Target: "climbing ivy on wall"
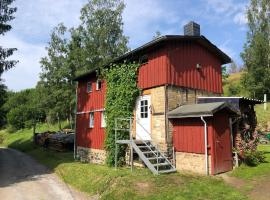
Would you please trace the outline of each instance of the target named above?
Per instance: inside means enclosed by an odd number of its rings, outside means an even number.
[[[118,65],[114,64],[107,68],[102,68],[101,73],[102,78],[106,80],[107,87],[106,94],[105,108],[106,112],[106,131],[105,148],[107,152],[107,163],[110,167],[115,164],[115,131],[114,133],[115,119],[118,118],[123,118],[132,117],[135,104],[136,104],[136,98],[139,96],[140,92],[139,88],[137,86],[137,74],[139,65],[135,63],[123,63]],[[117,153],[118,160],[117,164],[120,165],[124,163],[126,145],[119,145]],[[122,131],[123,132],[117,131],[117,139],[129,139],[129,133]]]

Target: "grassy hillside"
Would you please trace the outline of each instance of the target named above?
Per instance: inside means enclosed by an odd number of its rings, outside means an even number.
[[[5,130],[0,131],[0,135],[3,140],[2,145],[18,149],[32,156],[40,162],[47,166],[52,170],[67,183],[91,195],[97,195],[102,199],[178,199],[182,200],[187,199],[241,199],[247,199],[247,197],[239,192],[234,188],[225,184],[220,178],[212,177],[204,177],[191,174],[185,174],[175,173],[167,175],[154,176],[148,169],[136,169],[131,173],[129,168],[120,168],[117,170],[106,166],[90,164],[86,164],[78,162],[73,162],[72,153],[59,153],[43,149],[32,144],[32,130],[26,129],[11,134],[6,132]],[[38,127],[38,131],[45,130],[47,127],[44,125]],[[50,129],[56,129],[56,127],[50,127]]]
[[[267,110],[264,110],[264,104],[260,104],[255,106],[256,115],[257,115],[258,126],[259,128],[265,130],[263,129],[267,129],[269,123],[270,126],[270,103],[267,103]]]
[[[241,87],[240,81],[242,73],[243,72],[237,72],[239,73],[234,73],[229,75],[229,76],[223,84],[223,88],[224,96],[247,96],[248,93]]]

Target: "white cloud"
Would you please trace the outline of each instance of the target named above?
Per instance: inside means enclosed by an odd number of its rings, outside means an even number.
[[[18,49],[10,59],[20,60],[16,67],[4,73],[3,77],[8,88],[16,91],[27,88],[34,87],[39,79],[40,66],[39,62],[42,56],[46,55],[45,47],[49,40],[50,33],[53,27],[62,22],[68,27],[77,26],[79,23],[80,9],[87,0],[34,0],[18,0],[13,4],[19,9],[15,14],[15,18],[12,22],[13,29],[4,36],[1,36],[1,44],[5,47],[15,47]]]
[[[17,37],[12,34],[8,34],[2,41],[4,47],[10,46],[8,47],[16,47],[18,50],[13,53],[15,54],[8,59],[20,60],[16,67],[8,71],[3,74],[3,78],[10,89],[17,91],[24,88],[29,88],[34,87],[38,80],[40,69],[39,61],[42,56],[47,55],[43,44],[33,44],[27,43],[22,40],[18,39]]]
[[[125,34],[130,37],[130,44],[132,48],[137,47],[137,46],[149,41],[154,36],[156,31],[160,31],[163,34],[170,33],[180,34],[181,23],[182,21],[179,16],[179,12],[171,8],[165,1],[157,0],[135,0],[137,1],[131,0],[125,0],[126,6],[123,15],[123,20],[125,25],[124,28]],[[168,30],[167,26],[171,27]]]
[[[241,26],[246,25],[247,21],[246,16],[246,9],[248,2],[249,1],[237,0],[206,0],[207,5],[206,14],[211,19],[219,21],[220,23],[229,22],[233,22],[238,25]]]

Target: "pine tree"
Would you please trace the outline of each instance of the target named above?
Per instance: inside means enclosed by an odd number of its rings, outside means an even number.
[[[0,42],[0,126],[1,128],[4,124],[6,120],[5,119],[5,111],[3,108],[3,104],[5,103],[7,95],[6,87],[3,83],[1,76],[4,71],[14,67],[17,62],[18,61],[10,60],[5,60],[10,56],[11,56],[16,49],[17,48],[6,48],[2,47]],[[10,21],[14,19],[14,18],[13,14],[16,12],[16,8],[10,7],[14,0],[0,0],[0,36],[2,36],[8,31],[12,28],[10,24],[8,24]]]
[[[249,93],[251,97],[262,98],[264,93],[270,94],[270,0],[251,0],[250,6],[249,6],[247,11],[248,23],[248,27],[247,40],[244,46],[244,51],[241,55],[245,65],[246,71],[242,78],[242,84]]]
[[[10,26],[12,25],[8,24],[10,21],[14,19],[14,18],[13,14],[16,12],[16,8],[10,7],[14,0],[0,0],[0,35],[4,35],[7,31],[10,31],[12,27]],[[13,54],[13,52],[17,49],[15,48],[3,48],[0,43],[0,76],[4,71],[14,67],[17,61],[12,60],[7,61],[6,59]]]

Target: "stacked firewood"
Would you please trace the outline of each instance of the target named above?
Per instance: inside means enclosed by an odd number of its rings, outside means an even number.
[[[235,131],[233,132],[235,133],[234,138],[236,151],[238,151],[241,158],[241,155],[242,157],[244,151],[250,150],[252,151],[257,149],[258,141],[259,143],[258,137],[257,130],[256,132],[257,121],[256,114],[254,110],[254,106],[252,105],[242,104],[241,103],[240,108],[241,115],[237,120],[234,127]]]
[[[73,150],[74,144],[74,133],[70,132],[62,132],[64,131],[58,132],[53,132],[45,131],[47,132],[40,133],[36,133],[34,137],[34,141],[36,145],[42,146],[49,149],[57,151],[64,151]]]

